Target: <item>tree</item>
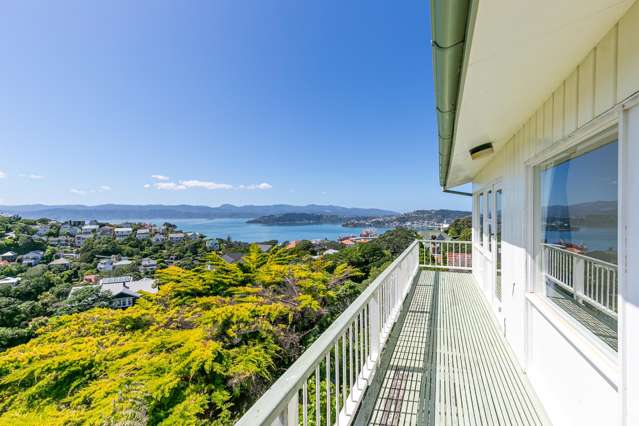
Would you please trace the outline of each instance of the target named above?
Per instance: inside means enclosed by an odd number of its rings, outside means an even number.
[[[450,225],[447,231],[448,235],[453,238],[458,239],[465,241],[469,241],[472,236],[472,216],[467,216],[461,218],[455,219]]]
[[[57,314],[62,315],[72,314],[85,311],[97,307],[108,307],[111,305],[112,297],[111,292],[103,291],[98,287],[92,286],[86,286],[73,292],[69,297],[57,310]]]

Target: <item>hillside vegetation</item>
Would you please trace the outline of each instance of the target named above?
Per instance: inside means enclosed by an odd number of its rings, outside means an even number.
[[[52,318],[38,330],[33,340],[0,353],[0,424],[125,424],[130,425],[155,424],[232,424],[287,366],[291,364],[384,267],[416,237],[414,233],[401,229],[387,233],[373,242],[344,249],[335,255],[315,259],[299,250],[276,247],[264,254],[253,244],[241,264],[228,264],[213,252],[206,256],[207,264],[190,269],[172,266],[155,273],[162,286],[156,295],[146,294],[130,309],[95,308],[84,312]]]

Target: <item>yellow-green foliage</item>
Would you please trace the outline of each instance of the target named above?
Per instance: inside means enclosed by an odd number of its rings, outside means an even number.
[[[132,424],[230,424],[303,349],[300,344],[301,336],[313,327],[335,295],[334,289],[355,272],[347,266],[332,267],[333,273],[327,272],[327,264],[320,262],[293,263],[284,251],[273,250],[268,254],[261,253],[257,247],[252,247],[243,264],[228,264],[213,253],[208,260],[211,266],[189,271],[173,266],[157,273],[162,286],[156,295],[145,294],[132,308],[124,310],[101,308],[51,319],[31,341],[0,354],[0,424]]]

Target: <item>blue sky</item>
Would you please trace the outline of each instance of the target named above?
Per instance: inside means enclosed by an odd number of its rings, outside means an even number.
[[[0,19],[0,94],[0,204],[42,203],[51,204],[148,203],[217,205],[222,204],[321,203],[406,210],[421,208],[470,208],[469,198],[442,194],[437,182],[436,131],[427,0],[385,1],[216,0],[212,1],[45,1],[4,2]]]

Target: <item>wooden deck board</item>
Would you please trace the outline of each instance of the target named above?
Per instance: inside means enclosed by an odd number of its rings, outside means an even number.
[[[543,425],[547,421],[528,382],[493,320],[490,309],[470,274],[449,272],[421,271],[413,290],[405,302],[404,311],[392,333],[383,355],[378,374],[368,392],[356,419],[356,424],[390,425]]]

